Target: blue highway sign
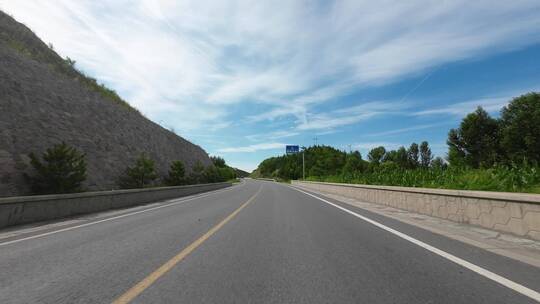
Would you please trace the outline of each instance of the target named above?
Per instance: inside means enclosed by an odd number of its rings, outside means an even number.
[[[299,146],[297,145],[286,145],[286,153],[289,154],[299,153]]]

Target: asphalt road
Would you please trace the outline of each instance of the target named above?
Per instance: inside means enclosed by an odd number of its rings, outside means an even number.
[[[537,303],[527,292],[540,291],[540,269],[455,241],[403,223],[331,200],[323,201],[282,184],[250,180],[242,184],[207,194],[135,209],[88,219],[82,227],[77,223],[70,226],[28,233],[0,241],[0,303],[163,303]],[[441,252],[435,253],[415,242],[432,246]],[[455,257],[467,262],[470,268],[451,260]],[[385,227],[377,226],[367,218]]]

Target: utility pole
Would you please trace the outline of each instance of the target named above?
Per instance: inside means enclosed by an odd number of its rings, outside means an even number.
[[[316,135],[313,139],[315,143],[315,146],[317,146],[318,142],[318,138]]]

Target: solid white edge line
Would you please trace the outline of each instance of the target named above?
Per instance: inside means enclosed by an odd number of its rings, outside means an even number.
[[[22,238],[0,243],[0,247],[24,241],[43,237],[67,231],[85,227],[93,225],[126,217],[155,210],[163,208],[177,205],[185,202],[194,200],[200,198],[206,197],[211,195],[228,191],[229,191],[237,187],[233,186],[231,187],[226,189],[221,189],[200,195],[198,195],[182,199],[174,199],[173,198],[174,202],[138,211],[127,213],[121,215],[90,222],[83,224],[60,229],[44,233]],[[246,183],[244,182],[237,186],[242,186]]]
[[[519,293],[539,302],[540,302],[540,293],[503,277],[451,254],[430,245],[380,223],[331,202],[322,198],[299,189],[293,186],[289,186],[298,191],[315,198],[341,210],[359,218],[367,222],[410,242],[438,255],[474,272],[498,283]]]

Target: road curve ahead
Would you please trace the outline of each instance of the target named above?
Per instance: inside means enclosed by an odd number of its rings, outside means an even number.
[[[83,224],[20,235],[0,241],[0,303],[506,303],[537,303],[540,287],[540,270],[535,268],[376,214],[273,182],[246,180],[240,186],[170,202],[123,211],[120,216],[90,218]]]

